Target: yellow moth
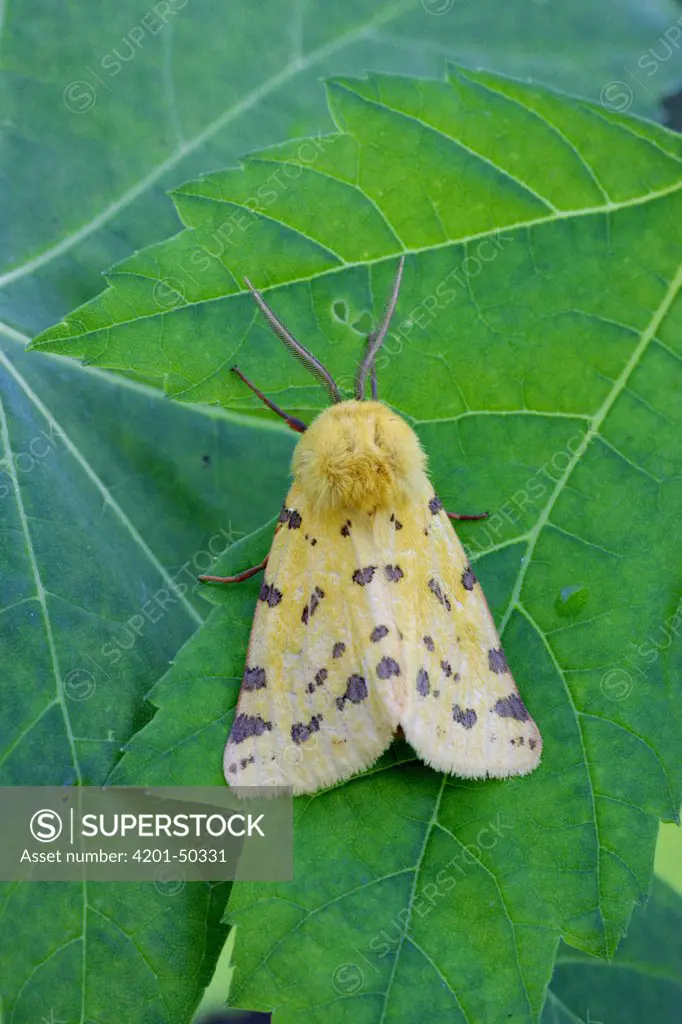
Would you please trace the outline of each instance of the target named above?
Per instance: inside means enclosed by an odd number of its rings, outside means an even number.
[[[378,399],[374,363],[396,304],[403,268],[401,260],[384,321],[370,336],[355,381],[355,399],[344,401],[333,379],[321,363],[293,337],[247,280],[247,284],[274,332],[326,388],[333,402],[308,426],[278,409],[235,368],[240,378],[301,435],[292,460],[293,483],[282,508],[269,555],[262,565],[229,578],[201,577],[205,581],[236,582],[264,569],[237,710],[225,750],[224,771],[230,785],[289,785],[295,793],[315,792],[368,768],[383,753],[399,728],[422,760],[442,772],[468,777],[502,777],[529,773],[540,763],[542,739],[515,686],[482,590],[426,472],[426,457],[414,432],[398,414]],[[368,377],[371,381],[372,400],[364,399]]]

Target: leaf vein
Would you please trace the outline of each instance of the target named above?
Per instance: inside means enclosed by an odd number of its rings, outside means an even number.
[[[354,42],[368,35],[375,26],[390,22],[412,6],[412,0],[405,0],[401,3],[388,3],[374,16],[335,39],[319,47],[301,59],[291,61],[275,74],[223,112],[183,145],[177,148],[163,161],[158,164],[145,176],[130,187],[98,214],[59,242],[31,259],[0,276],[0,288],[35,271],[55,258],[64,254],[111,220],[120,212],[125,209],[186,157],[192,154],[240,116],[253,108],[263,99],[271,95],[294,77]]]
[[[88,478],[98,491],[135,542],[158,572],[166,584],[175,590],[174,585],[168,572],[154,554],[113,496],[110,490],[99,477],[76,445],[9,360],[5,356],[0,350],[0,361],[15,379],[40,414],[45,418],[52,428],[57,430],[62,441]],[[193,620],[200,626],[204,620],[183,594],[178,594],[179,601]],[[4,428],[7,446],[10,443],[3,412]],[[26,523],[25,513],[23,518]]]
[[[527,193],[549,210],[555,213],[559,212],[549,200],[541,195],[525,182],[487,157],[468,146],[462,140],[435,126],[415,115],[393,107],[384,100],[376,98],[370,99],[364,96],[358,97],[358,93],[352,93],[370,106],[380,107],[397,116],[420,125],[428,131],[448,140],[475,159],[488,166],[498,174],[512,183]],[[335,83],[337,88],[352,92],[342,85]]]

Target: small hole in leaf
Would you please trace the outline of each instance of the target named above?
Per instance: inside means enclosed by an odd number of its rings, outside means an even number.
[[[366,335],[370,333],[372,329],[372,319],[369,313],[365,312],[354,322],[352,326],[354,330],[361,334]]]
[[[344,322],[348,322],[349,312],[347,303],[342,300],[336,300],[332,306],[332,312],[336,319]]]
[[[589,594],[588,590],[581,584],[576,584],[563,587],[557,596],[555,602],[554,607],[557,614],[563,617],[569,617],[577,615],[583,608],[587,602]]]

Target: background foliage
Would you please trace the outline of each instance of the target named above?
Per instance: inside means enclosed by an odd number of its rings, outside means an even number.
[[[509,226],[514,235],[439,317],[382,368],[384,395],[414,419],[432,455],[436,482],[447,500],[500,509],[590,422],[627,456],[591,448],[557,506],[558,525],[591,542],[578,548],[544,529],[533,505],[500,535],[465,533],[481,551],[505,544],[478,562],[498,618],[507,619],[528,532],[536,557],[522,596],[534,622],[510,613],[507,644],[556,759],[523,784],[448,787],[441,800],[442,844],[472,843],[497,814],[512,814],[514,843],[497,843],[483,869],[466,870],[455,907],[442,896],[398,956],[368,946],[380,929],[398,935],[412,880],[423,886],[451,854],[427,844],[439,780],[394,751],[379,774],[301,808],[299,862],[307,894],[242,892],[230,904],[239,928],[236,996],[243,1004],[282,1005],[279,1020],[328,1000],[320,1019],[379,1019],[377,994],[385,993],[389,1020],[463,998],[469,1019],[493,1019],[490,999],[521,1021],[540,1009],[559,933],[595,953],[612,951],[632,904],[647,891],[656,818],[676,811],[674,645],[651,664],[616,645],[648,643],[675,612],[674,480],[678,423],[675,282],[679,144],[674,137],[616,115],[626,106],[651,114],[679,68],[661,42],[680,14],[676,5],[610,4],[596,35],[589,5],[523,4],[330,4],[323,15],[296,5],[283,30],[280,5],[230,7],[189,1],[159,19],[143,4],[120,4],[106,16],[77,5],[55,12],[26,3],[6,11],[2,38],[6,205],[1,338],[4,548],[2,650],[13,677],[0,709],[3,783],[126,780],[215,780],[243,655],[238,642],[224,655],[224,630],[245,633],[254,588],[225,597],[152,693],[156,717],[142,698],[211,607],[189,582],[212,554],[243,536],[228,558],[241,565],[267,542],[257,530],[274,512],[284,491],[291,437],[254,410],[222,371],[240,337],[242,366],[308,416],[321,396],[255,327],[251,307],[233,280],[246,271],[262,284],[285,283],[271,298],[339,375],[346,375],[390,279],[396,231],[416,255],[401,308],[407,314],[472,253],[461,240]],[[54,1014],[69,1019],[188,1021],[221,950],[225,887],[189,887],[174,899],[142,886],[6,887],[1,938],[3,1013],[14,1022]],[[277,165],[307,162],[296,142],[175,192],[176,209],[192,229],[142,253],[128,254],[179,230],[164,189],[233,161],[246,150],[307,134],[319,141],[314,167],[328,176],[304,195],[298,178],[275,190],[275,204],[216,236],[226,217],[267,184]],[[325,147],[318,138],[334,130],[317,77],[375,69],[441,77],[444,57],[543,80],[604,102],[593,108],[480,76],[455,73],[451,88],[342,81],[331,87],[332,111],[347,140]],[[561,953],[546,1014],[625,1013],[635,997],[569,949]],[[680,920],[673,896],[657,894],[642,944],[620,947],[630,971],[658,976],[657,987],[642,986],[666,1020],[680,966],[666,960],[668,989],[646,955],[652,938]],[[108,291],[42,338],[41,345],[120,371],[109,375],[22,350],[24,341],[100,291],[99,271],[121,258]],[[370,806],[384,809],[384,839],[362,830],[331,866],[321,830],[339,841]],[[266,975],[257,965],[270,942],[315,910]],[[130,624],[163,587],[178,595],[159,623]],[[577,825],[569,844],[547,845],[552,812]],[[414,958],[421,938],[432,961],[448,958],[444,988]],[[163,401],[161,383],[176,397],[247,410],[250,417]],[[191,281],[197,236],[221,258]],[[582,755],[568,693],[587,720]],[[312,984],[301,995],[297,970],[314,964]],[[550,907],[557,872],[565,874],[560,907]],[[589,808],[590,792],[597,797],[605,841]],[[635,732],[668,764],[660,772]],[[495,988],[483,981],[492,961],[500,964]],[[571,683],[555,701],[562,673]]]

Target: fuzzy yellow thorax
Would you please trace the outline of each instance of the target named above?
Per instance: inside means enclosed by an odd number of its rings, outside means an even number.
[[[400,504],[411,497],[418,489],[425,469],[426,459],[415,434],[405,421],[382,402],[352,400],[336,404],[323,411],[312,423],[297,445],[293,457],[292,472],[310,507],[320,513],[344,509],[367,511]]]

